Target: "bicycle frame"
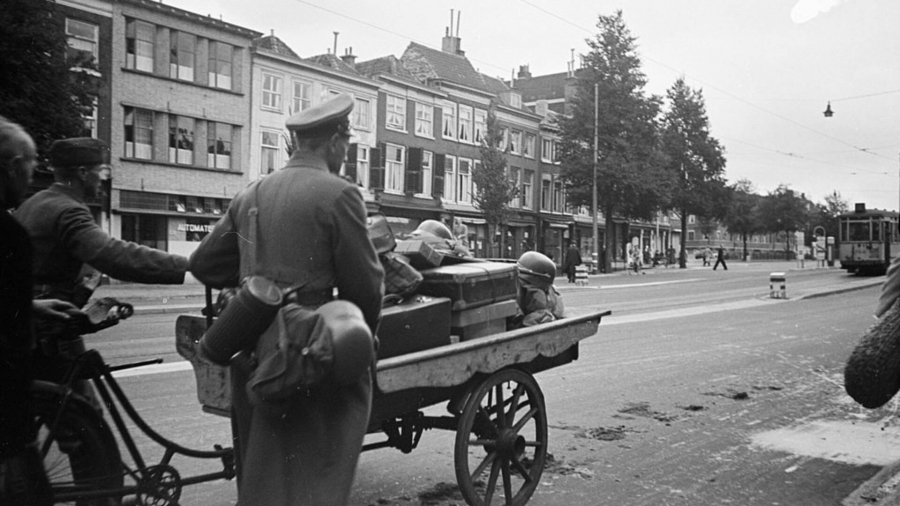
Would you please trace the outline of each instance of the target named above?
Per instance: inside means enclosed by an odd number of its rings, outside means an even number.
[[[235,477],[233,449],[215,445],[212,451],[195,450],[180,445],[164,437],[152,429],[135,409],[112,374],[117,371],[162,362],[162,359],[110,367],[96,350],[87,350],[75,358],[64,379],[59,393],[63,396],[56,419],[64,412],[65,405],[75,394],[73,387],[75,380],[90,379],[102,399],[135,466],[134,470],[122,462],[123,473],[134,480],[135,485],[126,485],[116,489],[87,491],[80,490],[59,494],[54,498],[57,502],[70,500],[121,497],[137,494],[151,494],[161,492],[163,497],[174,497],[176,502],[183,486],[223,479],[230,480]],[[181,478],[170,462],[176,454],[192,458],[209,459],[220,459],[223,466],[222,471]],[[123,411],[147,437],[165,449],[164,455],[158,464],[148,466],[134,439],[126,426]],[[57,424],[55,421],[50,430],[52,436]],[[174,488],[175,494],[167,493]],[[46,452],[46,446],[41,452]]]

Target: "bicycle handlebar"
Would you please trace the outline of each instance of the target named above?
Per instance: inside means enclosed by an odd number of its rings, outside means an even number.
[[[129,318],[134,314],[134,307],[130,304],[121,302],[113,298],[106,297],[99,299],[83,311],[72,315],[70,319],[63,324],[62,338],[71,338],[94,333],[118,324],[122,320]]]

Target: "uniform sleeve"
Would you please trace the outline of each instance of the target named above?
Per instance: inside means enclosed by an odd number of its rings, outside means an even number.
[[[77,259],[118,280],[141,283],[182,284],[188,263],[185,257],[114,238],[110,236],[98,226],[86,208],[74,207],[61,214],[59,225],[61,238],[64,245]]]
[[[379,320],[384,292],[383,278],[384,272],[367,232],[365,207],[361,196],[357,187],[348,187],[339,196],[336,202],[332,228],[335,239],[334,266],[336,274],[336,284],[341,298],[355,303],[362,311],[367,323],[374,334]]]
[[[240,255],[238,241],[239,235],[232,214],[231,206],[226,214],[221,218],[212,231],[201,241],[199,246],[190,257],[189,269],[194,276],[204,284],[217,289],[238,286],[240,278]]]

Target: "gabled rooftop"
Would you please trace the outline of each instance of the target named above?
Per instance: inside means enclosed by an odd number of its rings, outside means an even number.
[[[304,60],[310,62],[354,75],[362,75],[355,68],[353,65],[349,65],[333,53],[326,53],[307,58]]]
[[[567,72],[559,73],[521,79],[517,79],[514,83],[514,89],[518,90],[521,94],[524,102],[531,102],[541,99],[547,100],[558,99],[564,99],[566,96],[565,92],[568,76]]]
[[[389,55],[362,62],[356,63],[356,70],[363,75],[373,78],[380,74],[385,74],[394,76],[415,82],[418,82],[414,75],[407,69],[403,65],[401,61],[393,55]]]
[[[300,57],[286,44],[277,37],[272,35],[261,37],[253,40],[252,45],[253,48],[262,49],[275,54],[294,59],[300,59]]]
[[[507,87],[498,79],[488,78],[476,70],[468,59],[464,56],[430,48],[421,44],[411,42],[400,59],[403,64],[420,82],[427,82],[431,80],[444,81],[492,93],[498,93],[498,86]]]

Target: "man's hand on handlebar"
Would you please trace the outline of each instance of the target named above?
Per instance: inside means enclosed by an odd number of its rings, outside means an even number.
[[[45,319],[61,321],[71,320],[72,316],[81,312],[76,306],[68,302],[56,299],[38,299],[32,301],[32,305],[34,316],[39,319]]]

